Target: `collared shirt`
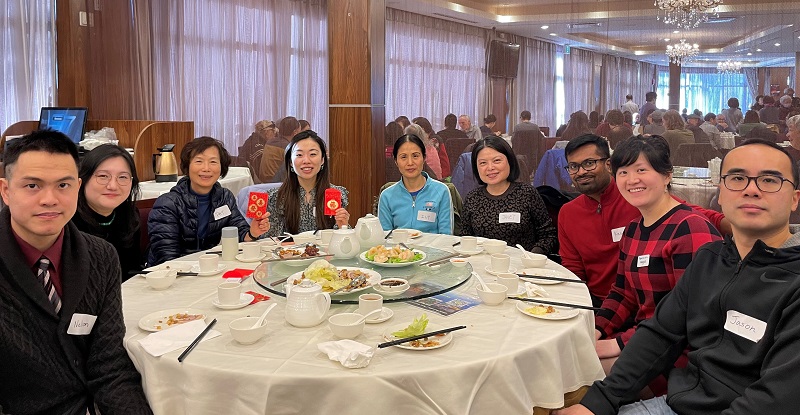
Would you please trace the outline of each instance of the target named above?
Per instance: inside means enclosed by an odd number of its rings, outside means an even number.
[[[62,255],[62,249],[64,234],[63,229],[54,243],[47,249],[43,252],[34,247],[24,240],[12,229],[12,232],[25,258],[25,261],[29,266],[35,277],[38,272],[38,268],[37,263],[43,255],[51,262],[51,267],[49,268],[50,278],[55,288],[58,295],[62,297],[62,286],[60,278],[60,263]]]

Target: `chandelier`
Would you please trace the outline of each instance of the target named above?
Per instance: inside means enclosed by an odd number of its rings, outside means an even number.
[[[729,60],[724,61],[726,62],[718,62],[717,69],[718,73],[728,74],[739,73],[742,66],[741,62],[737,62]]]
[[[722,0],[655,0],[654,5],[659,8],[658,20],[662,20],[666,23],[689,29],[696,28],[699,24],[708,20],[710,16],[717,17],[718,15],[715,10],[716,7],[722,4]]]
[[[672,63],[679,66],[686,62],[690,61],[695,56],[699,53],[699,45],[685,43],[685,39],[681,39],[680,42],[673,45],[668,45],[666,48],[666,53]]]

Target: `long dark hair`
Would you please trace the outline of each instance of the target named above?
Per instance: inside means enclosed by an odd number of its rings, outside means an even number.
[[[79,172],[79,176],[82,181],[78,196],[77,213],[81,219],[93,228],[98,228],[99,224],[92,212],[95,212],[89,205],[85,195],[85,187],[89,181],[94,179],[93,176],[98,167],[106,160],[117,157],[123,158],[131,172],[131,194],[121,204],[114,209],[115,219],[124,223],[124,235],[121,241],[127,244],[131,242],[140,226],[140,220],[138,212],[133,201],[138,199],[140,194],[139,181],[132,156],[121,146],[106,144],[89,151],[81,161]]]
[[[319,145],[322,158],[322,166],[316,178],[314,199],[316,216],[316,228],[321,229],[333,228],[335,220],[324,215],[324,192],[330,186],[328,158],[325,142],[312,130],[306,130],[295,135],[285,150],[284,165],[286,172],[283,182],[277,193],[277,205],[283,207],[285,222],[284,227],[286,231],[293,234],[299,232],[300,218],[299,181],[292,162],[292,151],[299,142],[306,139],[311,139]]]

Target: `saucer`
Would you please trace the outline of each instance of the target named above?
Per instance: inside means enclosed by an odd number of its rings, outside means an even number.
[[[259,262],[263,260],[268,254],[266,253],[261,253],[261,254],[253,258],[246,258],[245,259],[244,254],[238,254],[234,257],[237,261],[246,263],[253,262]]]
[[[483,248],[479,246],[474,250],[467,250],[463,248],[460,246],[456,246],[452,249],[456,252],[463,255],[475,255],[480,253],[483,252]]]
[[[512,273],[512,274],[516,273],[516,268],[512,267],[511,267],[506,271],[502,271],[502,272],[491,270],[491,265],[487,265],[485,269],[485,271],[492,275],[493,275],[497,276],[498,274],[507,273]]]
[[[250,304],[254,300],[254,296],[243,292],[240,296],[240,302],[236,304],[226,305],[220,304],[217,297],[211,303],[218,308],[225,310],[230,310],[242,308]]]
[[[383,307],[382,310],[381,314],[377,317],[371,318],[366,320],[366,323],[370,324],[374,324],[381,323],[390,319],[393,315],[394,314],[392,310],[386,307]]]
[[[198,265],[194,265],[191,270],[193,272],[197,272],[198,276],[204,277],[207,276],[211,276],[219,274],[229,268],[228,267],[228,266],[224,264],[219,264],[216,270],[208,271],[204,272],[200,272],[199,263]]]
[[[517,290],[516,293],[507,293],[507,296],[520,296],[527,295],[527,291],[523,285],[519,285]]]

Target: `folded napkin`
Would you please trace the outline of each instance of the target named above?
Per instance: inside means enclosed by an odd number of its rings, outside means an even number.
[[[231,278],[238,278],[242,280],[246,279],[248,277],[253,274],[254,270],[237,268],[228,271],[224,273],[222,277],[226,279]]]
[[[338,361],[344,366],[348,368],[362,368],[368,365],[375,352],[375,347],[368,346],[352,340],[344,339],[344,340],[324,342],[317,345],[320,351],[327,354],[330,360]]]
[[[204,320],[197,320],[174,326],[165,330],[153,333],[138,341],[145,351],[153,356],[157,357],[172,351],[180,349],[189,346],[200,333],[204,330],[207,325]],[[201,342],[220,336],[220,332],[211,329],[204,337]]]
[[[545,289],[538,285],[530,282],[525,282],[525,286],[526,292],[528,297],[549,297],[549,295]]]

